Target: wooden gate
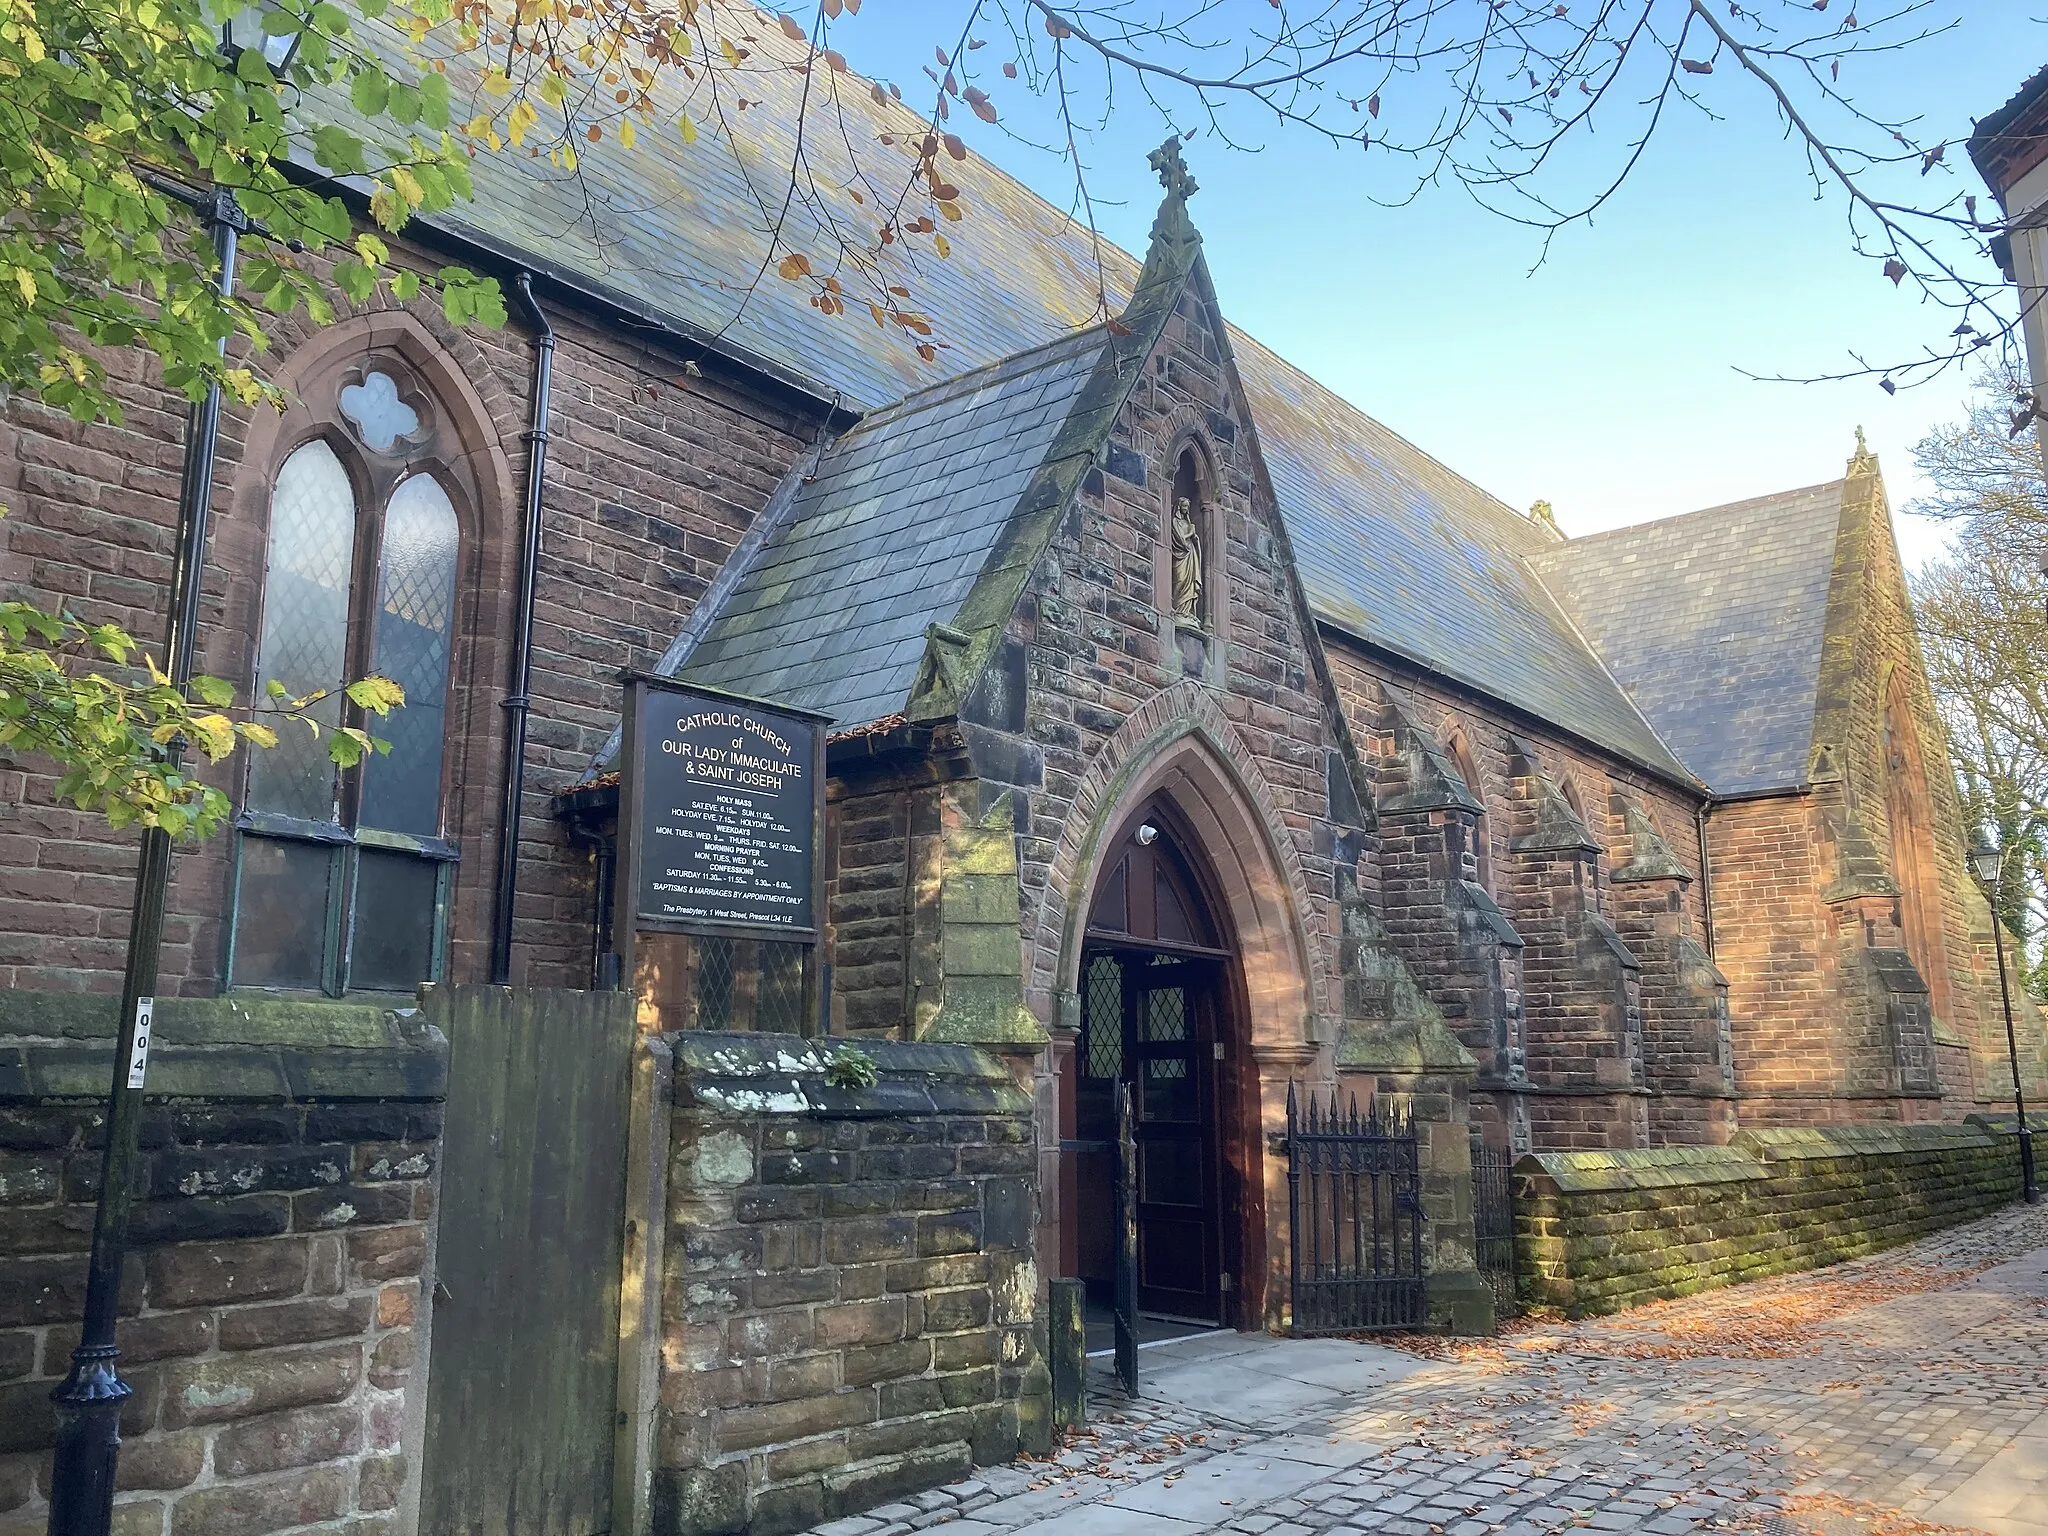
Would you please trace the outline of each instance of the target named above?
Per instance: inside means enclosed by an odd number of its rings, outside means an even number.
[[[613,1454],[618,1413],[619,1312],[634,1015],[628,995],[465,986],[435,989],[427,1009],[450,1043],[419,1530],[439,1536],[604,1536],[613,1529]]]

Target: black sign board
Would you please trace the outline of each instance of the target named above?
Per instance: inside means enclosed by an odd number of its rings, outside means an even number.
[[[630,677],[622,743],[621,833],[618,937],[630,944],[625,929],[638,928],[814,942],[819,930],[820,889],[816,850],[823,817],[824,718],[652,677]]]

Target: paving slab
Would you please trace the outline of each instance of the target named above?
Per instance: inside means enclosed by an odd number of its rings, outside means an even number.
[[[1091,1372],[1091,1429],[1058,1460],[981,1471],[928,1514],[896,1506],[959,1536],[1547,1536],[1569,1529],[1691,1536],[1747,1531],[1760,1536],[2048,1536],[2048,1210],[2019,1207],[1886,1254],[1582,1323],[1545,1322],[1491,1341],[1286,1340],[1251,1334],[1175,1340],[1141,1355],[1143,1397],[1131,1403]],[[846,1523],[813,1536],[856,1536]],[[892,1524],[866,1536],[900,1536]]]

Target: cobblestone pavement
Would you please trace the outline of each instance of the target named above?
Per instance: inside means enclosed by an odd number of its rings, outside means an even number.
[[[1404,1350],[1346,1340],[1289,1341],[1230,1334],[1174,1343],[1141,1355],[1145,1397],[1135,1405],[1104,1389],[1091,1401],[1091,1428],[1054,1460],[986,1470],[967,1482],[821,1528],[817,1536],[893,1536],[943,1523],[949,1536],[1521,1536],[1564,1530],[1938,1536],[1965,1531],[2048,1536],[2048,1208],[2020,1208],[1874,1258],[1577,1324],[1537,1323],[1496,1341],[1415,1340]]]

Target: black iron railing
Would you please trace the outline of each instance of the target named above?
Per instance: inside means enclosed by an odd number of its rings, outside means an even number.
[[[1492,1291],[1497,1317],[1511,1317],[1519,1311],[1515,1278],[1515,1219],[1512,1173],[1514,1154],[1506,1148],[1488,1147],[1475,1135],[1471,1144],[1474,1183],[1475,1249],[1476,1265]]]
[[[1362,1112],[1354,1097],[1342,1108],[1334,1091],[1326,1102],[1310,1091],[1303,1106],[1290,1086],[1287,1114],[1293,1332],[1305,1335],[1417,1328],[1427,1323],[1417,1137],[1412,1119],[1394,1104],[1377,1100]]]

